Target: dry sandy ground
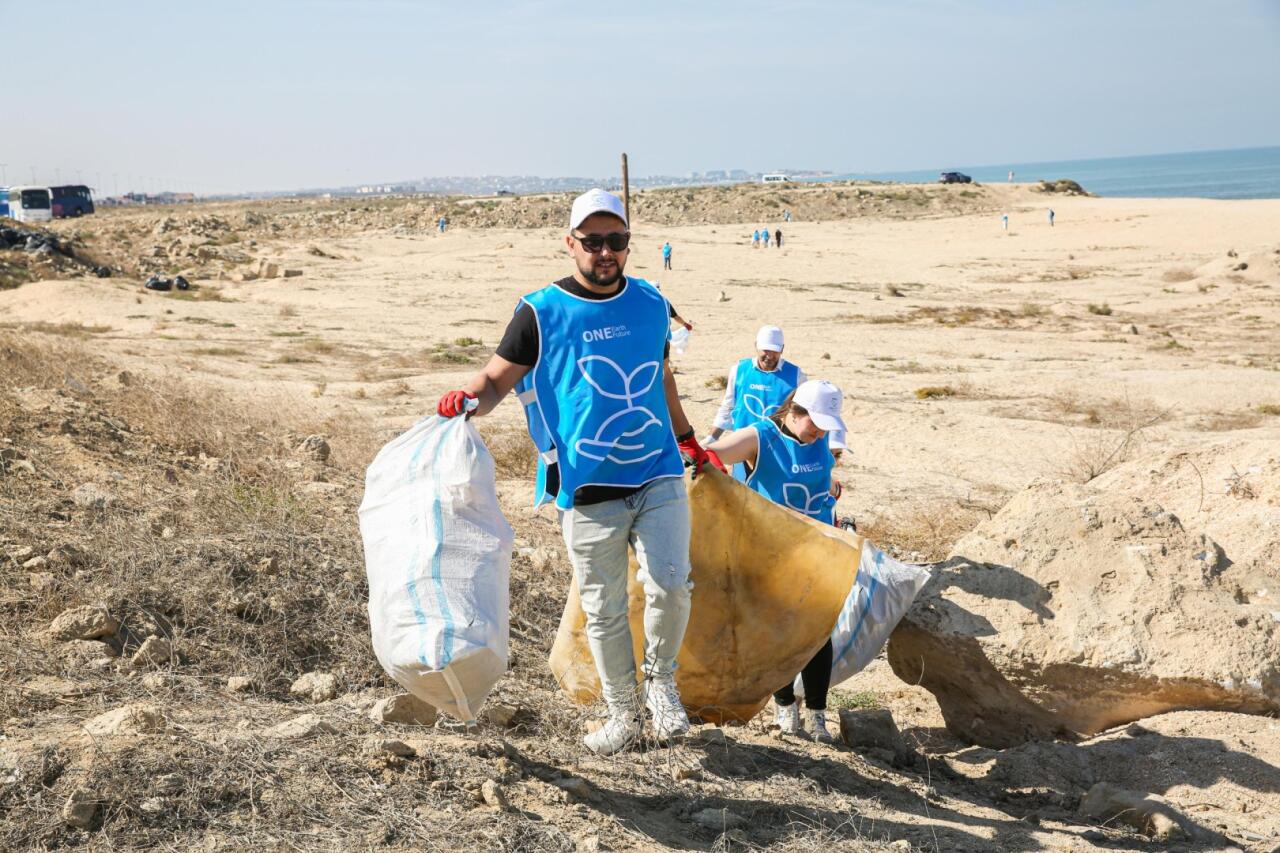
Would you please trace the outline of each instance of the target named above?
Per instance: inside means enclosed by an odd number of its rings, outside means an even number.
[[[841,510],[891,532],[929,514],[998,507],[1004,496],[1037,476],[1083,478],[1139,450],[1207,446],[1227,432],[1280,441],[1280,201],[1238,202],[1045,198],[1020,187],[997,187],[1011,215],[1010,230],[1002,232],[998,215],[787,223],[783,249],[751,249],[751,223],[658,228],[637,221],[628,273],[655,280],[696,328],[688,352],[675,360],[688,414],[705,431],[721,398],[718,381],[736,359],[749,354],[759,324],[778,323],[788,334],[787,358],[844,388],[851,449],[839,474],[847,487]],[[124,279],[37,282],[0,294],[0,324],[83,324],[97,350],[133,370],[173,373],[256,399],[369,416],[388,437],[433,410],[437,395],[460,384],[492,350],[520,295],[571,271],[560,230],[457,230],[441,235],[380,233],[259,246],[258,254],[305,271],[302,277],[240,283],[200,282],[202,301],[149,292]],[[880,662],[844,686],[844,692],[874,691],[927,748],[952,749],[929,694],[898,682]],[[487,420],[486,431],[520,430],[520,408],[508,402]],[[525,513],[530,487],[507,483],[502,490],[509,513]],[[665,239],[674,244],[674,271],[663,272],[659,248]],[[1044,214],[1050,204],[1058,215],[1051,229]],[[307,253],[316,244],[335,259]],[[945,389],[921,400],[921,388]]]
[[[1280,404],[1280,201],[1054,199],[1003,187],[1012,220],[1004,233],[997,216],[787,223],[783,249],[750,249],[752,224],[656,228],[637,221],[628,273],[656,280],[695,329],[689,350],[676,360],[687,412],[707,430],[721,394],[713,385],[737,358],[749,354],[759,324],[778,323],[788,334],[787,358],[845,388],[853,452],[844,461],[845,512],[872,518],[943,496],[989,501],[1037,476],[1073,475],[1105,458],[1127,429],[1146,425],[1132,443],[1147,449],[1204,442],[1229,429],[1280,437],[1280,418],[1256,409]],[[317,396],[319,406],[358,407],[391,431],[432,410],[437,394],[459,384],[475,367],[423,359],[422,349],[469,337],[483,342],[480,359],[495,345],[519,295],[571,271],[558,228],[391,236],[375,233],[319,245],[339,260],[310,256],[301,243],[267,249],[306,273],[302,278],[208,285],[229,302],[181,302],[120,279],[38,283],[0,294],[3,321],[76,323],[108,329],[94,335],[99,347],[145,368],[189,372],[255,395]],[[519,407],[506,404],[492,417],[496,425],[519,426]],[[674,244],[674,271],[663,272],[658,248],[665,239]],[[923,387],[948,387],[952,396],[920,400],[914,392]],[[1054,228],[1045,219],[1050,203],[1058,214]]]

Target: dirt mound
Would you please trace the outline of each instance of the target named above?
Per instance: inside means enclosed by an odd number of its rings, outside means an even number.
[[[1243,443],[1200,453],[1201,469],[1187,453],[1130,463],[1087,486],[1044,481],[1034,483],[957,545],[892,638],[888,655],[896,673],[935,692],[950,729],[972,742],[998,747],[1053,737],[1073,738],[1171,709],[1198,708],[1264,713],[1280,711],[1280,633],[1277,629],[1280,540],[1280,455],[1267,445]],[[1225,469],[1247,472],[1193,506],[1192,484]],[[1192,519],[1185,523],[1163,504],[1166,495]]]

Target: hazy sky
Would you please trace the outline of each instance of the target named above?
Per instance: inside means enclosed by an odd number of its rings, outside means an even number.
[[[6,85],[0,160],[9,183],[81,180],[104,189],[189,189],[201,192],[314,187],[457,174],[613,175],[624,149],[637,176],[719,168],[870,171],[1280,145],[1280,0],[1119,0],[964,2],[753,0],[742,2],[366,2],[0,0]]]

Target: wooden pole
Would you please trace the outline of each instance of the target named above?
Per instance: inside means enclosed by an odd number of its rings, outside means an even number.
[[[630,209],[629,186],[628,160],[626,152],[621,154],[621,167],[624,208],[627,218],[628,228],[631,220]]]

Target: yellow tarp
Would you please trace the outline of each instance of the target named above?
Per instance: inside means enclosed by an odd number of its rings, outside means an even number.
[[[751,720],[766,704],[774,691],[792,680],[829,636],[856,576],[863,538],[817,522],[773,503],[718,471],[710,471],[688,481],[693,531],[690,553],[694,586],[690,621],[678,659],[677,680],[683,702],[690,713],[712,722]],[[586,705],[600,698],[600,682],[585,638],[585,618],[574,581],[548,662],[563,689],[572,700]],[[636,579],[637,565],[632,557],[629,584],[631,628],[639,672],[643,659],[643,589]]]

